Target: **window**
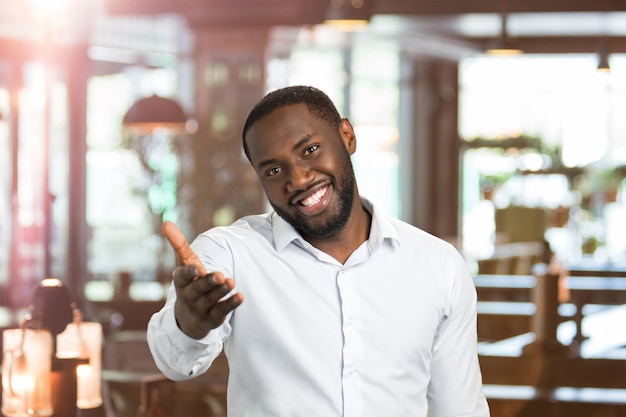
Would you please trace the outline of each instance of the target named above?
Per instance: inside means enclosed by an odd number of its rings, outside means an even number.
[[[465,152],[463,178],[463,219],[464,249],[468,254],[480,257],[488,255],[495,242],[494,211],[510,206],[536,207],[546,209],[549,217],[545,235],[555,251],[566,259],[574,259],[587,253],[598,257],[617,258],[626,256],[626,241],[611,232],[624,227],[620,219],[626,218],[622,167],[626,164],[626,119],[616,116],[626,112],[626,57],[618,55],[611,56],[611,75],[596,72],[597,57],[590,55],[529,55],[508,58],[478,57],[464,60],[460,67],[460,134],[472,149]],[[472,146],[482,140],[502,144],[521,139],[534,140],[536,145],[526,148],[502,146],[498,148]],[[617,199],[609,196],[607,187],[613,187],[619,194]],[[565,222],[556,219],[562,211],[568,212]],[[593,241],[595,245],[592,251],[584,245]]]
[[[88,269],[94,278],[115,281],[119,275],[131,274],[134,280],[153,280],[161,271],[174,269],[174,257],[161,234],[160,227],[163,219],[176,220],[176,197],[178,160],[173,148],[172,137],[166,132],[156,132],[151,135],[133,137],[123,133],[122,120],[125,113],[133,103],[133,95],[138,89],[159,86],[158,95],[171,96],[175,90],[176,76],[173,70],[154,70],[142,69],[139,73],[132,71],[92,78],[88,86],[87,177],[87,222],[91,231],[91,238],[88,249]],[[151,94],[149,90],[138,94],[142,97]],[[144,86],[134,80],[143,80]]]

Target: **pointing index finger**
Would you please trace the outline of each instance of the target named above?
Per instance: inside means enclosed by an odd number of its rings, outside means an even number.
[[[173,222],[169,221],[164,221],[162,225],[162,231],[168,240],[170,244],[183,264],[184,265],[191,265],[195,266],[198,272],[199,276],[204,276],[208,274],[200,260],[190,247],[185,237]]]

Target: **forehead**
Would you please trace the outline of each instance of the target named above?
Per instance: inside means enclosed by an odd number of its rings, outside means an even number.
[[[308,135],[315,135],[328,124],[312,114],[304,103],[300,103],[281,107],[271,112],[258,120],[251,126],[246,135],[246,142],[252,162],[256,162],[279,149],[284,149],[289,148],[295,143]]]

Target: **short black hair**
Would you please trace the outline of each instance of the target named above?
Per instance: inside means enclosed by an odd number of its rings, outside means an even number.
[[[309,111],[322,120],[329,122],[333,127],[338,129],[342,119],[337,109],[331,99],[322,91],[314,87],[298,85],[286,87],[270,92],[257,103],[250,112],[244,124],[242,135],[242,142],[244,151],[249,160],[250,159],[246,139],[246,134],[253,124],[273,111],[286,106],[302,103],[306,104]]]

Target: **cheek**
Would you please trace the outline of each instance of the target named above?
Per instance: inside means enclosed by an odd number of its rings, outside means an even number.
[[[344,172],[346,165],[345,151],[341,150],[337,150],[334,156],[325,160],[321,166],[320,164],[320,169],[336,177],[341,175],[342,172]]]
[[[267,197],[271,202],[275,203],[279,202],[284,194],[283,190],[285,189],[282,183],[278,181],[261,181],[262,187]]]

